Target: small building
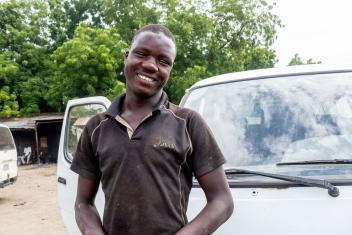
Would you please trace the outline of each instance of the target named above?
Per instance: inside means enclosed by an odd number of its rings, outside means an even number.
[[[25,154],[25,148],[30,147],[31,150],[32,162],[51,163],[57,162],[58,151],[61,131],[64,116],[61,114],[41,114],[41,115],[32,117],[18,118],[13,118],[0,120],[0,123],[7,125],[10,129],[14,138],[17,149],[18,155],[20,156]]]

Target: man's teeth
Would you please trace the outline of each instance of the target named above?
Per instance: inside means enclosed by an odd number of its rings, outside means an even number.
[[[138,77],[144,80],[151,82],[154,80],[150,78],[143,75],[138,74]]]

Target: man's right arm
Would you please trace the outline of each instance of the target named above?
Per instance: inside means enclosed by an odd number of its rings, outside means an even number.
[[[75,203],[75,218],[80,230],[83,235],[105,235],[100,217],[98,212],[94,204],[94,200],[99,186],[99,181],[79,176],[78,179],[77,195]]]

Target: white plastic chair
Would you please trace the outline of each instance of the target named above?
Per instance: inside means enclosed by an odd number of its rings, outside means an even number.
[[[24,154],[23,156],[19,156],[20,160],[22,165],[27,164],[28,164],[31,156],[31,152],[32,152],[30,145],[29,147],[25,147],[24,150]]]

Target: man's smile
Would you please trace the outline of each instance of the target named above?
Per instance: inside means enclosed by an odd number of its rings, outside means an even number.
[[[156,82],[157,80],[146,76],[141,74],[137,74],[138,77],[143,80],[149,82]]]

